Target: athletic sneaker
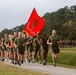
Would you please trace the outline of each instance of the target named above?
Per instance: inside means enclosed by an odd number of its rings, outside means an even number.
[[[43,65],[46,65],[46,61],[44,59],[43,61]]]
[[[1,58],[2,62],[6,59],[2,58],[2,60]]]
[[[22,63],[18,62],[18,65],[21,66],[21,64]]]
[[[9,61],[7,60],[9,59],[5,58],[5,62]]]
[[[14,61],[12,61],[12,64],[14,64]]]
[[[30,59],[29,57],[28,60],[29,64],[31,60]]]
[[[55,59],[54,67],[56,67],[56,61]]]
[[[12,63],[11,59],[9,62]]]
[[[10,63],[14,64],[14,61],[10,60]]]
[[[32,63],[35,63],[35,59],[34,60],[33,58]]]
[[[56,63],[55,62],[54,67],[56,67]]]
[[[21,66],[21,63],[19,63],[19,66]]]
[[[23,60],[21,60],[22,65],[23,64]]]
[[[28,62],[28,59],[25,59],[25,62]]]
[[[14,61],[15,66],[17,63],[17,61]]]

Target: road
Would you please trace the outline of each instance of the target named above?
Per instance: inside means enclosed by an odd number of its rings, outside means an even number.
[[[51,75],[76,75],[76,69],[72,69],[56,66],[58,67],[55,67],[51,65],[45,65],[45,66],[41,64],[37,63],[25,63],[20,66],[11,64],[7,62],[7,64],[12,65],[10,66],[15,66],[16,67],[25,69],[30,70],[31,70],[35,71],[40,72]]]

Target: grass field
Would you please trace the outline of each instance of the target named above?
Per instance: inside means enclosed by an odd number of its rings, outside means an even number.
[[[57,64],[61,66],[64,66],[76,68],[76,48],[60,48],[60,53],[57,60]],[[51,50],[49,50],[48,57],[47,59],[48,63],[52,63],[51,54]]]
[[[76,69],[76,48],[60,48],[60,53],[57,60],[57,65],[66,67],[71,68],[72,68]],[[45,74],[37,72],[27,70],[18,68],[11,66],[8,65],[4,63],[0,62],[0,75],[45,75]],[[47,61],[48,64],[52,64],[51,54],[51,50],[49,50]]]
[[[0,75],[47,75],[45,74],[33,71],[29,71],[24,69],[17,68],[12,66],[10,66],[4,63],[0,62]]]

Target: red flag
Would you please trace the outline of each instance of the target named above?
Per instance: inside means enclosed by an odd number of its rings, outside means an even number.
[[[35,9],[36,8],[34,8],[27,23],[26,24],[25,28],[24,26],[24,31],[27,32],[30,36],[34,36],[38,34],[42,29],[44,26],[44,21],[37,13]]]

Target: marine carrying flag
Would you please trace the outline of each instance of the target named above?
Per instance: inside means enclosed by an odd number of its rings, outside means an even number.
[[[34,8],[29,18],[29,19],[24,28],[24,32],[28,33],[30,36],[34,36],[38,34],[42,29],[44,26],[44,19],[40,17],[37,13],[35,8]]]

